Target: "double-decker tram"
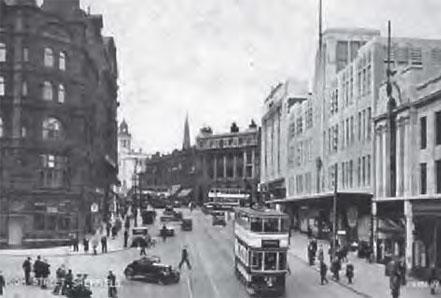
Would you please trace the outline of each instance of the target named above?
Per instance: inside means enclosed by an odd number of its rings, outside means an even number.
[[[237,208],[235,212],[234,230],[235,240],[234,248],[235,254],[235,271],[236,275],[244,284],[248,293],[252,295],[261,296],[282,296],[285,292],[285,279],[288,271],[287,258],[287,253],[289,245],[288,219],[287,215],[279,211],[271,209]]]

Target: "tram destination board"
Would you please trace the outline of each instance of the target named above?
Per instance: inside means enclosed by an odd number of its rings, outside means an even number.
[[[280,246],[280,240],[262,240],[262,248],[279,248]]]

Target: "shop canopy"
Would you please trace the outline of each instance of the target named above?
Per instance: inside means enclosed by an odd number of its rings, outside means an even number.
[[[305,194],[307,195],[289,197],[281,199],[271,200],[266,203],[269,203],[280,204],[311,200],[319,199],[332,200],[334,196],[334,192],[322,192],[324,193],[310,194]],[[373,196],[371,193],[363,192],[351,192],[339,191],[338,193],[337,191],[338,198],[345,198],[349,197],[369,199]]]
[[[388,233],[404,233],[405,231],[405,227],[403,222],[399,220],[395,220],[388,218],[379,218],[378,221],[378,230],[379,232]]]

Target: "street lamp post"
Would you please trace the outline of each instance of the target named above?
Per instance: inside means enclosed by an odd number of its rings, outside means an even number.
[[[338,181],[338,164],[336,163],[334,167],[334,185],[333,206],[333,220],[332,241],[332,260],[335,260],[336,251],[336,247],[337,227],[337,218],[338,220],[337,213],[337,209],[338,189],[338,185],[337,187]]]

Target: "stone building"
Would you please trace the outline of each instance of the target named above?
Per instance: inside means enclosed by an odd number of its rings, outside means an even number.
[[[378,260],[384,262],[394,255],[406,258],[406,263],[410,272],[424,278],[429,274],[431,268],[441,268],[441,234],[440,230],[441,206],[441,98],[440,94],[441,86],[441,41],[422,40],[392,39],[391,68],[395,74],[391,79],[395,107],[389,115],[388,100],[384,83],[380,88],[378,100],[375,104],[374,130],[375,134],[375,194],[373,206],[375,237],[375,250]],[[408,63],[403,63],[408,59]]]
[[[132,189],[132,187],[136,185],[139,173],[142,173],[145,169],[145,163],[149,155],[143,152],[142,153],[142,149],[134,150],[132,147],[132,136],[130,132],[127,124],[124,119],[119,126],[118,137],[118,177],[121,184],[119,190],[119,194],[123,196],[127,195],[128,191]]]
[[[116,48],[112,38],[102,37],[101,30],[103,25],[102,16],[88,14],[81,10],[78,0],[45,0],[40,8],[33,0],[2,1],[0,5],[0,143],[1,160],[0,241],[3,245],[15,246],[42,245],[67,241],[71,233],[80,234],[91,230],[106,213],[108,200],[111,195],[112,186],[117,182],[117,124],[116,120],[117,106],[117,75]]]
[[[211,128],[207,127],[201,129],[199,134],[196,139],[197,158],[196,159],[196,168],[199,173],[195,198],[200,203],[208,201],[208,193],[215,190],[220,192],[227,193],[233,191],[251,193],[255,199],[260,175],[260,131],[256,124],[252,121],[248,129],[240,132],[238,128],[232,129],[229,133],[217,134],[213,134]]]

